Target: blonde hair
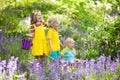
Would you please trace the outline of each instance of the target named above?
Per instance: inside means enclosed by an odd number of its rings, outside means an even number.
[[[76,42],[71,38],[67,38],[64,42],[64,43],[66,46],[71,42]]]
[[[52,27],[52,24],[56,21],[58,21],[56,17],[54,16],[50,16],[48,19],[48,27]]]

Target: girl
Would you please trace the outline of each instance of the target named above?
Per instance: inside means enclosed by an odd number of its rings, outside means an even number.
[[[51,16],[48,20],[48,26],[50,27],[47,34],[48,44],[49,44],[48,47],[50,57],[54,60],[60,60],[60,44],[62,47],[62,44],[60,43],[58,31],[58,25],[59,27],[58,22],[56,18],[52,16],[52,18]]]
[[[40,56],[41,62],[43,59],[45,54],[47,54],[46,45],[46,40],[44,28],[44,22],[43,21],[41,12],[37,10],[34,10],[31,15],[30,18],[31,16],[31,24],[32,26],[30,28],[30,34],[27,34],[25,35],[32,38],[32,55],[36,58],[34,59],[38,59]]]

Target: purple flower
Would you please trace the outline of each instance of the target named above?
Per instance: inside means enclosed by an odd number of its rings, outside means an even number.
[[[98,60],[98,61],[105,62],[106,60],[106,56],[103,55],[99,57]]]
[[[63,43],[65,41],[66,37],[67,36],[64,36],[60,38],[60,41]]]
[[[114,78],[114,80],[120,80],[118,78]]]
[[[6,48],[2,48],[1,50],[3,54],[11,52],[10,51],[10,50]]]
[[[115,72],[117,67],[117,64],[116,63],[112,63],[110,69],[112,72]]]

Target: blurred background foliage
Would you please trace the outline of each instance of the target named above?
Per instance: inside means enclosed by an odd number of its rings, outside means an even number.
[[[78,53],[80,53],[76,56],[79,58],[89,58],[87,59],[93,58],[97,59],[96,58],[103,54],[107,56],[109,55],[113,56],[111,57],[113,58],[117,56],[117,51],[120,50],[120,1],[118,0],[0,0],[1,7],[0,8],[0,27],[1,31],[5,31],[4,34],[5,37],[9,38],[11,34],[14,36],[21,36],[28,32],[29,30],[30,20],[29,16],[32,11],[32,10],[37,9],[41,11],[43,15],[45,21],[47,21],[47,19],[50,15],[54,15],[57,16],[60,22],[59,32],[61,41],[63,42],[67,37],[71,37],[76,40],[76,45],[75,47]],[[0,53],[2,53],[2,50],[4,46],[2,45],[0,48],[1,49]],[[18,42],[17,40],[17,43],[20,43],[20,38]],[[18,52],[22,53],[21,52],[20,49]],[[20,45],[21,44],[17,45],[20,46]]]

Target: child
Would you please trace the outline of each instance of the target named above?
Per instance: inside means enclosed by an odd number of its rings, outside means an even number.
[[[40,56],[41,61],[43,59],[45,54],[47,54],[46,46],[47,46],[45,33],[44,28],[44,22],[43,21],[41,12],[37,10],[34,10],[31,15],[31,24],[32,26],[30,28],[30,34],[27,34],[25,35],[32,38],[32,55],[36,58],[34,59],[38,59]]]
[[[73,39],[69,38],[67,38],[64,42],[66,47],[61,51],[61,55],[63,58],[65,62],[71,62],[71,63],[75,62],[75,58],[76,52],[74,48],[75,41]]]
[[[51,16],[48,20],[48,26],[50,27],[47,34],[48,44],[49,53],[50,57],[54,60],[60,60],[60,44],[62,47],[62,44],[60,43],[58,31],[58,25],[59,27],[58,22],[56,18],[52,16],[52,18]]]

